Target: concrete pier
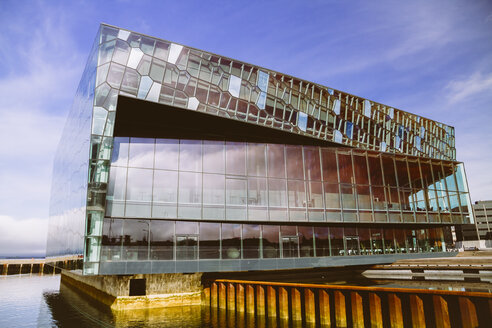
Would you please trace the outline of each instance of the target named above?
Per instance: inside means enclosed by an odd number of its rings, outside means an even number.
[[[153,274],[92,276],[86,276],[82,275],[81,271],[63,271],[61,274],[61,282],[75,288],[85,294],[117,311],[126,310],[181,306],[201,305],[202,301],[202,295],[203,289],[201,283],[201,273],[189,274]]]

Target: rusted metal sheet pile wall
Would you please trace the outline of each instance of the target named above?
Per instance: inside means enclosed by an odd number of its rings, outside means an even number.
[[[344,286],[284,283],[232,280],[218,279],[205,284],[201,302],[208,306],[211,322],[217,321],[238,326],[281,326],[362,327],[489,327],[492,317],[492,294],[487,293],[434,290]]]

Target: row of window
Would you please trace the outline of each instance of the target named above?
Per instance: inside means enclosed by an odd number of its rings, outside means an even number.
[[[336,183],[395,187],[421,189],[426,188],[440,190],[467,192],[462,172],[458,164],[444,161],[432,161],[398,155],[382,155],[377,152],[293,145],[246,143],[215,141],[115,137],[114,142],[111,166],[117,166],[200,172],[232,175],[295,179]]]
[[[106,218],[104,222],[101,253],[101,261],[167,260],[232,259],[287,258],[337,256],[407,253],[434,252],[445,251],[445,235],[449,235],[447,228],[406,229],[402,228],[365,228],[325,226],[296,226],[218,223],[178,221],[122,219]]]

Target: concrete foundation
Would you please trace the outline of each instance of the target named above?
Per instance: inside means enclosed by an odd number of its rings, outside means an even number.
[[[76,288],[83,293],[117,311],[126,310],[156,308],[180,306],[201,305],[201,300],[202,289],[201,282],[201,273],[189,274],[150,274],[124,275],[84,276],[81,271],[64,271],[61,274],[61,282]]]

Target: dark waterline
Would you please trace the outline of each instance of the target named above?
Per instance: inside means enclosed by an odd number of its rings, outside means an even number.
[[[149,310],[138,310],[114,313],[108,308],[86,298],[65,285],[60,285],[60,275],[47,275],[43,276],[33,275],[0,276],[0,327],[142,327],[212,327],[223,326],[221,321],[226,320],[234,327],[234,322],[229,322],[229,317],[221,318],[221,314],[207,312],[205,308],[198,306],[169,308]],[[373,285],[392,287],[401,287],[485,291],[492,291],[491,284],[470,284],[466,286],[462,283],[413,282],[373,281]],[[330,283],[348,284],[346,281],[331,281]],[[328,283],[328,281],[311,281],[318,283]],[[367,285],[368,281],[366,279],[363,283]],[[251,326],[251,322],[244,326]],[[355,281],[350,281],[352,285]]]

